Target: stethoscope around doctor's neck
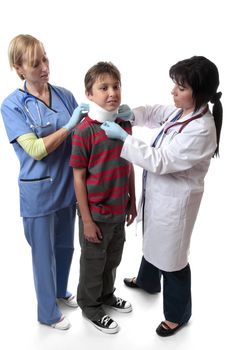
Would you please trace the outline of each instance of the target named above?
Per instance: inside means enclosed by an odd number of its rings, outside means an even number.
[[[152,147],[156,147],[155,146],[162,135],[166,135],[167,134],[169,129],[173,128],[176,126],[180,126],[180,127],[176,133],[177,134],[181,133],[184,128],[191,122],[196,119],[198,119],[202,117],[203,115],[207,113],[208,109],[208,104],[202,111],[202,112],[187,119],[183,121],[182,121],[179,119],[182,113],[182,111],[177,114],[170,122],[167,126],[165,125],[164,127],[157,136],[152,145]]]
[[[50,126],[51,124],[49,121],[44,124],[43,123],[38,101],[38,98],[31,94],[27,92],[26,87],[26,80],[24,83],[24,89],[23,104],[28,116],[28,119],[30,123],[30,127],[33,129],[42,128],[46,128]],[[28,103],[30,100],[34,101],[34,102],[36,109],[37,114],[37,118],[33,116],[28,107]],[[60,99],[71,116],[71,113],[64,100],[60,94],[49,84],[49,88],[52,89],[53,89],[54,92]]]
[[[151,146],[154,147],[156,146],[159,140],[162,142],[160,139],[162,136],[162,141],[164,136],[168,133],[168,130],[176,126],[181,126],[175,134],[177,134],[181,133],[184,128],[192,121],[200,118],[207,113],[208,109],[208,104],[201,112],[183,121],[179,119],[182,114],[182,111],[177,114],[174,118],[170,120],[169,124],[162,129],[156,137],[154,141]],[[142,196],[142,202],[144,206],[145,198],[145,193],[147,174],[147,170],[144,169],[142,179],[143,179],[142,190],[143,195]]]

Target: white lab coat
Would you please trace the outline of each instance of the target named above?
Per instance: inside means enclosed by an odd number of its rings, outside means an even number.
[[[121,157],[147,170],[147,175],[145,193],[144,218],[143,253],[146,260],[163,271],[176,271],[184,268],[187,264],[191,236],[203,193],[204,187],[204,178],[208,170],[211,158],[216,148],[216,130],[213,117],[208,110],[201,118],[191,121],[179,134],[180,125],[174,126],[161,136],[156,146],[152,147],[144,142],[129,135],[126,139],[122,148]],[[172,106],[166,106],[157,105],[141,107],[134,109],[135,120],[134,125],[156,128],[154,140],[161,129],[171,124],[171,120],[180,110]],[[183,122],[203,111],[203,107],[197,113],[188,115],[178,120]]]

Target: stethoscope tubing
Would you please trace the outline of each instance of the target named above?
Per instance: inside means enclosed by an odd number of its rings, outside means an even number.
[[[200,118],[205,114],[206,114],[208,110],[208,106],[206,106],[201,113],[198,114],[186,120],[182,121],[178,121],[174,123],[173,122],[180,118],[181,112],[177,115],[169,122],[173,123],[167,126],[163,126],[165,127],[161,130],[152,144],[152,147],[156,147],[155,146],[161,137],[162,137],[160,144],[161,144],[165,135],[167,134],[168,130],[176,126],[180,125],[180,127],[176,134],[181,133],[185,126],[186,126],[192,121]]]
[[[26,87],[26,80],[24,83],[24,89],[23,104],[28,116],[30,118],[29,122],[31,120],[30,126],[32,129],[41,128],[45,128],[51,125],[50,121],[49,123],[48,121],[44,126],[43,123],[42,118],[39,107],[38,100],[36,97],[27,92]],[[31,99],[34,100],[38,116],[39,124],[38,124],[30,111],[27,105],[27,101]],[[54,89],[52,85],[48,84],[49,86],[60,99],[67,110],[70,116],[71,116],[71,113],[62,96]]]
[[[174,126],[180,125],[181,127],[178,132],[179,134],[184,128],[184,127],[192,121],[196,119],[198,119],[202,117],[208,110],[208,106],[206,106],[202,112],[184,121],[178,121],[173,124],[168,126],[164,128],[164,133],[167,134],[167,131],[171,128],[176,127]]]

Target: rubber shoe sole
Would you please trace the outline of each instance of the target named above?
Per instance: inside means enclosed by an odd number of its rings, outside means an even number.
[[[87,320],[90,322],[99,330],[107,334],[114,334],[118,332],[119,332],[119,327],[117,323],[107,315],[105,315],[102,319],[97,321],[93,321],[89,319]],[[108,321],[106,322],[107,324],[105,325],[103,321],[102,322],[103,318],[106,318],[106,316]],[[109,326],[109,324],[110,320],[111,322]]]
[[[132,278],[124,278],[124,280],[123,280],[125,285],[128,287],[133,288],[140,288],[136,283],[136,278],[134,277]]]
[[[118,312],[123,313],[128,313],[132,311],[132,307],[130,304],[128,307],[124,308],[120,308],[112,306],[110,306],[110,307]]]
[[[63,303],[67,306],[74,308],[78,308],[78,304],[76,298],[76,296],[71,296],[68,298],[59,298],[58,300]]]
[[[55,323],[50,325],[53,328],[59,330],[68,330],[71,326],[71,325],[68,319],[64,316],[61,320]]]

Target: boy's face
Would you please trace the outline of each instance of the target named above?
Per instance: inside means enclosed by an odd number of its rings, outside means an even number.
[[[105,74],[101,76],[93,83],[92,90],[93,91],[89,92],[86,91],[86,95],[88,99],[92,101],[107,111],[111,112],[112,111],[116,110],[119,106],[121,102],[121,86],[119,81],[115,79],[110,75],[109,74]]]

